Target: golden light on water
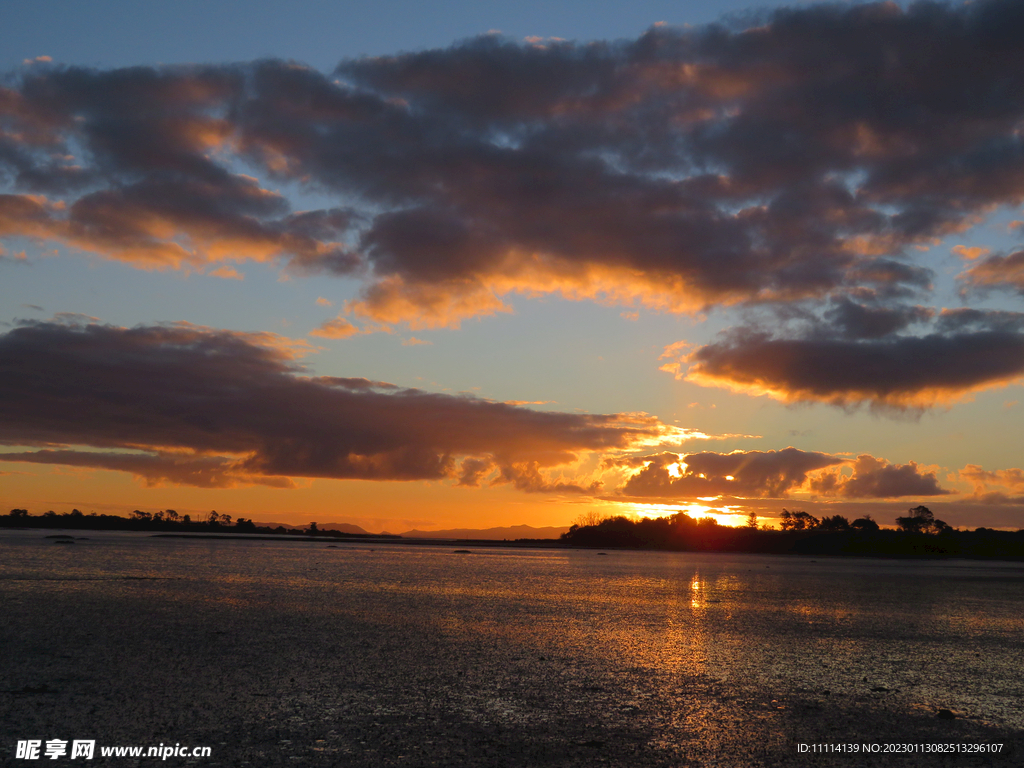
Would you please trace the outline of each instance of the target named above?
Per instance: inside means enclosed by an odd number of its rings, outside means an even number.
[[[695,609],[704,608],[706,604],[706,596],[703,588],[704,586],[700,580],[699,574],[695,574],[691,584],[691,607]]]

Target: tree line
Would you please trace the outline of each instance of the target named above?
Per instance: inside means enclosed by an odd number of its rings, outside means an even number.
[[[0,515],[0,528],[26,528],[143,531],[171,533],[236,533],[278,535],[323,536],[337,538],[380,538],[374,535],[342,532],[331,529],[320,529],[315,521],[304,528],[294,528],[258,526],[250,518],[240,517],[235,521],[232,515],[213,511],[193,518],[190,514],[179,514],[176,510],[168,509],[152,513],[135,509],[126,517],[92,512],[85,514],[77,509],[61,514],[51,510],[39,515],[30,515],[27,509],[14,508],[6,515]]]
[[[819,518],[802,511],[783,510],[779,528],[758,527],[756,515],[749,515],[746,527],[721,526],[712,517],[696,519],[682,512],[667,517],[632,519],[622,515],[598,519],[592,514],[571,527],[560,539],[569,547],[620,548],[689,551],[720,551],[774,554],[822,554],[903,557],[948,557],[1024,559],[1024,529],[1015,532],[980,528],[971,531],[955,529],[936,517],[928,507],[918,506],[896,519],[895,529],[883,528],[868,515],[851,521],[840,515]]]
[[[803,511],[790,512],[784,508],[781,517],[780,526],[781,530],[810,530],[839,532],[838,531],[876,532],[880,530],[879,524],[869,515],[850,521],[842,515],[827,516],[819,519]],[[939,534],[953,531],[952,527],[935,517],[932,511],[923,505],[908,509],[908,515],[897,517],[895,521],[898,530],[908,533],[918,533]]]

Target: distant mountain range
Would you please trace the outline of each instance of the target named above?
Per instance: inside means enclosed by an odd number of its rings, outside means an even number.
[[[496,527],[484,529],[453,529],[429,531],[412,530],[399,534],[405,538],[471,539],[494,540],[537,539],[555,539],[568,530],[568,527],[534,527],[527,525]],[[359,526],[351,524],[326,522],[316,524],[320,530],[334,530],[345,533],[364,534],[370,533]],[[309,525],[294,525],[272,522],[256,522],[256,526],[279,527],[292,530],[304,530]]]
[[[413,538],[437,538],[502,540],[507,539],[511,540],[520,539],[555,539],[568,530],[568,527],[543,527],[537,528],[526,525],[505,527],[496,527],[485,529],[453,529],[433,531],[425,531],[413,530],[402,533],[402,537]]]

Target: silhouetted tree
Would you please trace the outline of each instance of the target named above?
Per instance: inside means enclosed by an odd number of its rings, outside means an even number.
[[[846,531],[850,529],[850,523],[846,517],[839,515],[835,515],[830,517],[824,517],[817,527],[824,531]]]
[[[783,509],[782,515],[781,526],[782,530],[803,530],[812,529],[818,527],[820,522],[817,518],[803,511],[797,511],[793,512]]]
[[[896,518],[896,523],[902,531],[914,533],[941,533],[952,529],[943,521],[936,519],[932,511],[923,505],[909,509],[909,516]]]
[[[852,529],[864,532],[872,532],[879,531],[880,527],[877,522],[872,519],[870,515],[866,515],[855,520],[850,524]]]
[[[595,526],[600,524],[607,517],[600,512],[592,509],[582,513],[578,516],[573,524],[579,527]]]
[[[745,527],[749,529],[756,530],[758,527],[758,518],[756,512],[752,511],[748,513]]]
[[[923,528],[931,526],[934,516],[931,510],[924,506],[918,506],[909,510],[908,516],[904,517],[897,517],[896,522],[898,527],[905,532],[921,532]]]

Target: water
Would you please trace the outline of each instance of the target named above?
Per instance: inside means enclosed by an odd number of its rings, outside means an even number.
[[[214,747],[203,765],[857,765],[864,756],[799,754],[797,743],[839,742],[1006,743],[1000,755],[872,755],[877,765],[1012,764],[1024,723],[1024,687],[1020,671],[1024,641],[1024,567],[1016,563],[870,560],[706,554],[484,549],[458,555],[451,546],[163,539],[129,533],[87,533],[74,545],[55,544],[38,531],[0,532],[0,595],[6,620],[1,630],[3,751],[24,738],[95,738],[100,744],[196,743]],[[957,715],[952,722],[935,717],[944,708]]]

